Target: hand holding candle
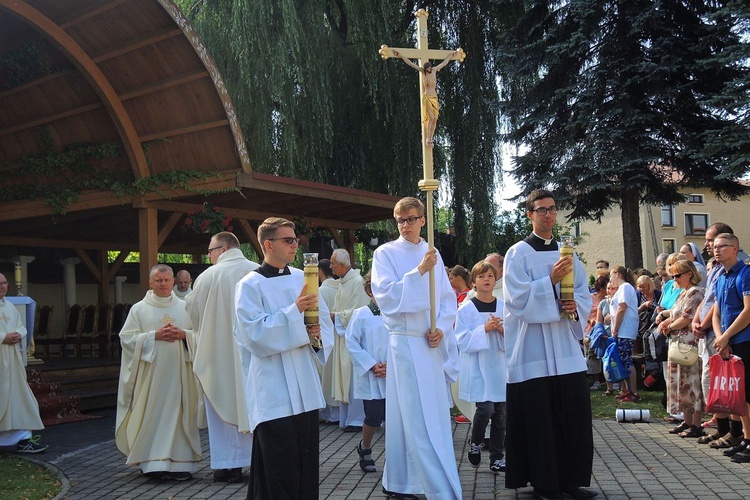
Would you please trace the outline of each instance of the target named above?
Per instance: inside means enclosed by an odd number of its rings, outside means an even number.
[[[574,283],[575,279],[574,268],[571,264],[570,270],[562,277],[560,283],[560,298],[563,303],[563,311],[560,317],[574,321],[578,320],[575,307],[575,294]],[[563,237],[562,245],[560,249],[560,259],[568,257],[572,260],[574,251],[572,243],[572,238],[569,234]]]
[[[304,294],[313,295],[317,298],[319,289],[318,270],[318,253],[304,253],[303,258],[305,286]],[[316,306],[307,308],[304,312],[304,320],[306,326],[319,325],[319,310],[316,302]],[[318,349],[322,348],[322,343],[318,335],[314,336],[308,327],[308,332],[310,335],[310,341],[312,346]]]

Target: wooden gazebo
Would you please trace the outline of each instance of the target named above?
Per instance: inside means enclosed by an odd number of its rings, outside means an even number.
[[[272,215],[294,218],[301,216],[321,228],[327,228],[340,247],[352,247],[353,230],[368,222],[390,218],[396,197],[252,172],[248,153],[227,88],[203,42],[171,0],[0,0],[0,252],[31,253],[37,248],[67,249],[79,256],[101,285],[107,285],[130,251],[141,252],[141,287],[147,283],[147,274],[160,252],[204,254],[206,237],[181,231],[185,214],[210,201],[235,219],[235,232],[260,251],[255,231],[260,220]],[[107,251],[120,251],[116,262],[108,264]]]

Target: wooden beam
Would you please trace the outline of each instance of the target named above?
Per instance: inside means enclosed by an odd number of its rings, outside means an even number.
[[[84,241],[76,240],[57,240],[25,237],[3,236],[0,239],[0,246],[17,246],[70,249],[109,250],[115,248],[122,249],[128,251],[138,251],[139,248],[136,242],[125,244],[117,242]]]
[[[182,74],[166,79],[158,81],[131,89],[126,92],[119,95],[120,99],[123,101],[129,100],[188,83],[205,78],[210,76],[208,72],[200,70]]]
[[[41,34],[51,40],[75,65],[92,86],[102,100],[119,133],[136,179],[140,179],[149,176],[148,164],[140,143],[134,126],[128,114],[109,81],[81,46],[61,28],[40,11],[22,0],[0,0],[0,6],[16,14],[38,30]]]
[[[100,103],[94,103],[82,106],[81,106],[65,111],[17,124],[14,126],[0,130],[0,136],[4,136],[39,126],[48,123],[84,113],[102,108],[104,104]]]
[[[292,220],[300,215],[298,214],[289,214],[264,212],[226,207],[220,207],[224,213],[233,217],[237,218],[261,221],[269,217],[283,217]],[[175,212],[181,212],[186,213],[197,208],[201,208],[203,204],[193,204],[180,202],[164,201],[149,201],[143,200],[133,205],[139,207],[146,207]],[[353,223],[337,220],[306,217],[307,220],[320,227],[334,227],[342,229],[359,229],[363,224]]]
[[[328,228],[328,230],[333,238],[335,243],[338,248],[346,248],[343,238],[339,232],[339,231],[333,228]]]
[[[132,39],[114,48],[109,48],[92,56],[92,60],[97,64],[116,57],[154,44],[158,42],[172,38],[183,34],[182,30],[178,27],[170,27],[160,31],[155,34],[150,33],[137,39]]]
[[[352,260],[352,267],[354,264],[354,257],[355,255],[354,250],[354,246],[355,236],[353,230],[348,230],[346,231],[342,231],[343,233],[345,246],[344,246],[347,250]]]
[[[22,92],[42,84],[65,76],[68,73],[64,71],[59,71],[59,72],[48,74],[36,79],[15,87],[0,92],[0,99],[4,99],[17,93]]]
[[[149,279],[150,269],[157,264],[158,250],[158,237],[157,210],[152,208],[143,208],[138,210],[139,222],[139,238],[140,264],[139,269],[140,273],[140,286],[142,294],[145,295],[149,288]]]
[[[252,227],[248,221],[244,219],[237,219],[238,223],[245,233],[249,239],[252,247],[253,247],[260,259],[263,259],[264,253],[263,255],[262,246],[258,239],[256,231]]]
[[[140,136],[141,143],[157,139],[177,136],[200,131],[223,127],[229,125],[229,120],[224,120],[217,121],[198,124],[167,131],[162,131],[146,135]]]
[[[164,242],[168,236],[172,231],[182,217],[184,213],[172,213],[164,225],[159,232],[158,237],[158,246],[160,247]]]
[[[95,263],[91,259],[87,253],[81,249],[77,248],[73,250],[76,251],[75,252],[87,268],[93,275],[97,282],[101,282],[101,274]]]
[[[67,29],[84,21],[102,14],[103,13],[131,0],[114,0],[106,3],[95,9],[85,9],[77,11],[67,15],[64,19],[68,19],[59,24],[62,29]]]
[[[114,262],[110,265],[109,270],[106,281],[108,283],[112,281],[118,271],[129,255],[131,253],[128,251],[120,251]]]

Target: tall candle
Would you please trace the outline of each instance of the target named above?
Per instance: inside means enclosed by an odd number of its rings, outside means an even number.
[[[560,296],[561,300],[575,300],[574,285],[574,271],[571,266],[571,270],[563,276],[560,286]],[[560,257],[572,257],[574,252],[571,239],[568,235],[568,237],[563,237],[563,242],[560,251]]]
[[[304,277],[306,285],[306,294],[313,294],[317,296],[319,288],[318,265],[318,253],[303,253]],[[307,309],[304,313],[304,321],[306,325],[314,325],[319,323],[319,310],[317,306],[316,307]]]
[[[17,286],[20,287],[22,283],[22,274],[21,265],[18,263],[16,263],[15,268],[15,281]]]

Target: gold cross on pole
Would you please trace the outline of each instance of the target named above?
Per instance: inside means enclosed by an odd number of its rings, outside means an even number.
[[[434,179],[433,160],[433,138],[439,111],[436,88],[436,78],[435,74],[452,60],[463,62],[467,54],[460,48],[454,51],[449,50],[429,49],[428,44],[427,13],[423,8],[414,13],[418,24],[418,35],[417,48],[392,48],[385,45],[381,46],[379,53],[384,60],[390,57],[400,57],[407,65],[419,71],[420,108],[422,120],[422,145],[424,178],[417,184],[421,190],[426,192],[427,240],[429,249],[434,248],[433,199],[433,194],[439,187],[439,181]],[[433,332],[436,328],[435,288],[434,268],[429,273],[430,303],[430,327]],[[424,67],[432,59],[441,59],[441,63],[431,67]],[[419,59],[419,65],[415,64],[409,59]]]

